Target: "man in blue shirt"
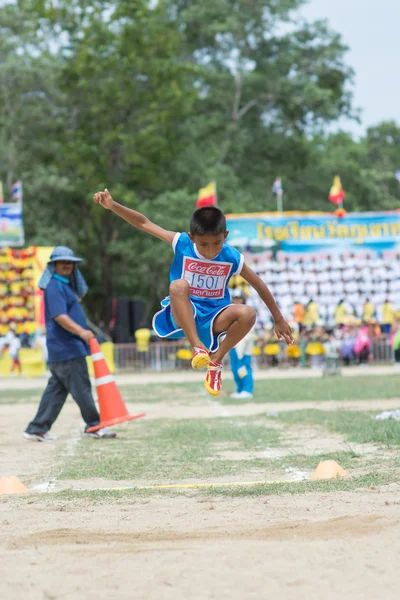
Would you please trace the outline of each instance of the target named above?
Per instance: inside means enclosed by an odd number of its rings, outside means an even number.
[[[106,428],[87,434],[86,429],[99,424],[100,418],[92,395],[86,357],[89,353],[88,341],[95,336],[87,327],[86,317],[79,301],[87,291],[87,286],[77,266],[83,260],[74,256],[73,251],[68,248],[59,246],[53,250],[46,270],[39,283],[39,287],[44,290],[45,318],[47,337],[48,360],[51,376],[44,392],[36,415],[24,432],[24,438],[48,443],[56,439],[48,433],[59,414],[69,393],[70,393],[78,405],[86,425],[85,432],[88,436],[98,438],[108,438],[115,437],[115,433]]]

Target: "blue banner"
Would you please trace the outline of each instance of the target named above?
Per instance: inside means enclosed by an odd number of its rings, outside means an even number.
[[[331,253],[342,252],[344,248],[353,250],[362,246],[379,252],[386,249],[400,248],[400,211],[388,211],[388,212],[354,213],[347,213],[341,219],[332,213],[258,213],[226,215],[229,233],[228,242],[232,245],[245,249],[275,247],[288,252],[306,252],[327,251]]]
[[[3,204],[0,204],[0,246],[20,246],[24,244],[24,232],[22,210],[22,203],[7,203]]]

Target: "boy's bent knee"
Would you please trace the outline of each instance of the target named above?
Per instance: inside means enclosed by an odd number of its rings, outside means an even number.
[[[189,294],[190,288],[188,281],[182,278],[174,281],[170,284],[169,292],[170,290],[170,296],[175,296],[173,297],[182,296],[186,296]]]
[[[243,305],[241,306],[240,307],[240,311],[238,315],[238,318],[243,322],[244,322],[250,326],[252,326],[255,324],[257,315],[255,309],[250,306]]]
[[[249,306],[246,306],[246,319],[247,319],[249,324],[252,326],[255,324],[256,320],[257,314],[254,308]]]

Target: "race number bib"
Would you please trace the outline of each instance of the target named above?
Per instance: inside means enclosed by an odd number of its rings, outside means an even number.
[[[217,263],[199,259],[184,257],[183,268],[183,278],[189,282],[190,286],[190,295],[201,298],[220,299],[224,298],[226,282],[232,267],[230,263],[219,262]]]

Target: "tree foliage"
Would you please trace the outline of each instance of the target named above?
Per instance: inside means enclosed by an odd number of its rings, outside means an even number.
[[[215,178],[222,209],[226,211],[245,212],[275,209],[270,185],[276,176],[282,176],[285,193],[285,209],[328,209],[327,194],[334,175],[340,173],[347,195],[347,207],[351,210],[384,209],[398,207],[399,187],[393,173],[397,168],[400,128],[394,123],[383,123],[369,130],[358,142],[345,133],[326,135],[327,126],[343,116],[357,118],[351,103],[352,70],[345,63],[346,48],[340,37],[323,22],[309,23],[299,20],[298,12],[303,0],[204,0],[196,2],[189,0],[121,0],[117,3],[103,0],[20,0],[3,4],[0,15],[0,179],[9,184],[18,177],[24,180],[27,243],[41,245],[68,244],[86,257],[86,275],[91,289],[86,306],[94,319],[103,315],[108,296],[142,296],[150,314],[161,297],[167,293],[167,276],[171,254],[159,241],[150,239],[92,203],[92,194],[107,186],[117,200],[144,212],[148,217],[171,230],[186,230],[198,188]]]

